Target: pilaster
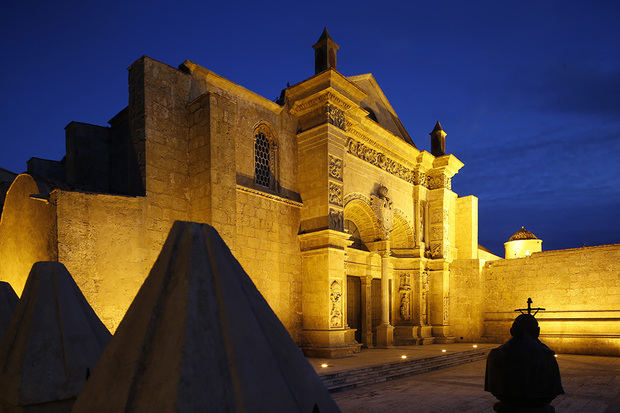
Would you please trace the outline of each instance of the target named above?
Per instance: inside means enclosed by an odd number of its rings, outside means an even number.
[[[343,165],[346,137],[345,112],[355,106],[353,99],[359,98],[359,91],[340,74],[329,70],[289,89],[286,93],[291,113],[298,117],[300,130],[297,136],[299,161],[299,191],[304,204],[301,211],[300,238],[302,261],[302,348],[307,356],[334,357],[344,357],[359,351],[361,344],[355,342],[354,330],[349,328],[346,321],[346,288],[345,247],[351,244],[349,235],[344,232],[343,201]]]

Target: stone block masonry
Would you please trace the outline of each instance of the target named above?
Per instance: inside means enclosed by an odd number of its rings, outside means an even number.
[[[487,262],[482,271],[484,287],[483,312],[483,340],[494,342],[501,342],[507,339],[510,325],[515,316],[514,309],[524,307],[528,296],[534,300],[534,307],[543,307],[547,310],[537,315],[541,330],[541,340],[558,352],[620,356],[620,244],[540,252],[525,258]]]

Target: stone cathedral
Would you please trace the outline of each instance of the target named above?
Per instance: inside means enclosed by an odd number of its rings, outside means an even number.
[[[446,152],[446,134],[438,121],[430,133],[431,153],[419,150],[371,73],[347,77],[337,70],[337,45],[325,29],[314,47],[315,75],[282,91],[278,101],[269,100],[187,59],[177,68],[143,56],[129,67],[129,103],[105,127],[71,121],[66,128],[66,156],[60,161],[31,158],[26,172],[14,178],[5,198],[0,225],[0,280],[9,281],[19,296],[33,262],[47,260],[63,262],[102,321],[113,333],[151,268],[174,220],[205,222],[215,227],[299,346],[310,356],[343,357],[365,348],[461,341],[502,341],[517,309],[530,297],[549,310],[540,316],[543,339],[560,351],[620,355],[620,244],[545,252],[535,235],[524,229],[506,243],[511,257],[501,258],[478,245],[478,198],[456,194],[450,180],[464,165],[457,157]]]

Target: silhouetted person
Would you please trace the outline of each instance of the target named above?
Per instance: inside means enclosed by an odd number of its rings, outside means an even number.
[[[501,413],[516,412],[554,412],[555,410],[549,403],[557,396],[564,393],[561,383],[560,373],[554,352],[541,342],[538,338],[540,329],[534,316],[527,314],[521,314],[515,320],[510,330],[512,338],[502,346],[491,350],[487,359],[485,383],[485,391],[490,392],[500,401],[494,405],[494,410]]]

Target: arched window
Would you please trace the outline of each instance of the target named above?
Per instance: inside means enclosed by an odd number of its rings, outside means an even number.
[[[255,128],[254,135],[254,160],[255,182],[257,185],[277,191],[278,186],[277,155],[277,146],[272,129],[266,123],[261,123]]]
[[[270,187],[270,142],[262,132],[258,132],[255,136],[255,182],[261,186]]]

